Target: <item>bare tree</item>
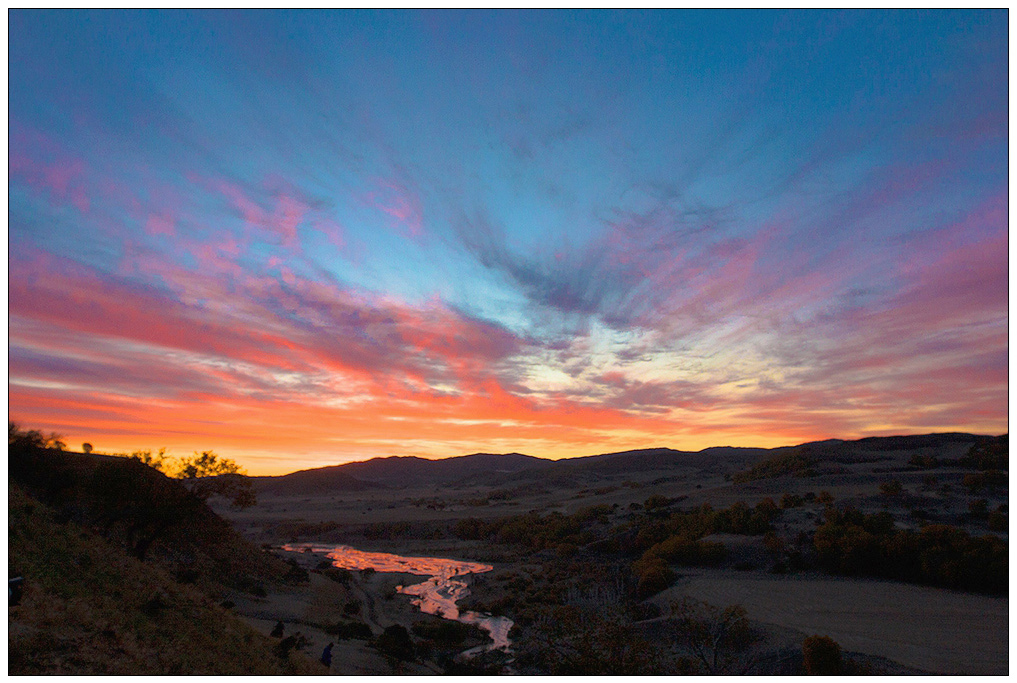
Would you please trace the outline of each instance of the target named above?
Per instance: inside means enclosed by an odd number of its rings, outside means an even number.
[[[755,664],[755,658],[751,652],[752,646],[761,639],[760,635],[751,627],[744,608],[738,604],[721,609],[686,597],[673,603],[668,621],[679,647],[689,653],[708,674],[728,674],[745,675]]]

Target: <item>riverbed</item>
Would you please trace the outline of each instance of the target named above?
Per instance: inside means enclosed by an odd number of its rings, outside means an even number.
[[[425,613],[477,626],[489,634],[493,643],[468,650],[463,655],[468,656],[491,650],[509,651],[511,643],[508,634],[514,623],[509,618],[470,611],[461,611],[456,603],[470,593],[468,583],[461,577],[490,571],[494,568],[488,564],[444,558],[424,557],[409,557],[386,553],[363,551],[350,547],[303,543],[282,545],[283,550],[321,554],[330,559],[335,567],[351,570],[371,569],[378,572],[402,573],[430,577],[421,583],[397,587],[400,593],[412,596],[411,602]]]

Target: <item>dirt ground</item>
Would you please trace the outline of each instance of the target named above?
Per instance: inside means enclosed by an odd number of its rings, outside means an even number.
[[[804,637],[815,634],[832,637],[846,650],[884,657],[921,670],[946,674],[1003,675],[1008,674],[1008,599],[991,597],[877,580],[825,578],[789,578],[705,571],[685,579],[676,586],[655,597],[653,601],[664,607],[683,594],[716,605],[742,604],[751,620],[800,631]]]
[[[369,675],[392,674],[430,675],[442,672],[425,664],[397,661],[382,655],[362,640],[341,640],[325,632],[324,625],[336,622],[342,614],[343,605],[352,598],[362,602],[360,618],[378,634],[387,626],[400,623],[408,628],[422,616],[410,603],[410,597],[395,593],[395,585],[413,583],[425,578],[410,575],[377,573],[367,577],[357,574],[348,588],[320,575],[311,573],[307,584],[272,588],[264,598],[240,592],[231,593],[228,597],[235,605],[235,611],[246,621],[260,632],[269,636],[278,622],[283,622],[285,637],[299,633],[309,640],[304,652],[316,661],[328,643],[334,642],[332,667],[327,673],[323,665],[321,675]],[[307,566],[316,565],[308,557]]]

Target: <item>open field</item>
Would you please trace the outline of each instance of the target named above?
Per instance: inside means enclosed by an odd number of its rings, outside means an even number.
[[[991,597],[877,580],[829,578],[782,578],[706,571],[683,580],[676,586],[656,596],[653,601],[665,604],[680,594],[718,605],[742,604],[752,620],[797,630],[804,636],[816,634],[830,636],[848,650],[887,658],[918,669],[939,673],[977,675],[1005,675],[1008,670],[1008,599]]]

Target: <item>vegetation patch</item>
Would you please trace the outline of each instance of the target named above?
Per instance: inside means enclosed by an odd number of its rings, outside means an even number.
[[[802,446],[769,458],[755,465],[747,471],[734,474],[731,478],[735,483],[743,483],[757,480],[775,478],[783,476],[793,476],[800,477],[815,476],[817,460],[809,446]]]

